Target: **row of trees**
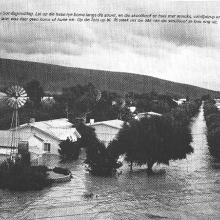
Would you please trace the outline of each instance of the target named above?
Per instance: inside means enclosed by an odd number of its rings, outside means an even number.
[[[144,118],[139,121],[134,120],[129,123],[124,124],[124,127],[120,131],[117,138],[110,143],[108,150],[114,158],[118,158],[120,155],[125,154],[125,160],[129,162],[132,170],[132,163],[139,165],[147,164],[149,172],[152,172],[152,168],[155,163],[169,164],[169,160],[173,160],[186,158],[186,155],[192,153],[193,149],[190,144],[192,140],[191,133],[189,125],[191,119],[198,111],[201,101],[195,101],[193,102],[189,102],[183,105],[160,117],[156,117]]]
[[[58,102],[63,103],[63,105],[67,105],[69,109],[70,116],[76,117],[82,113],[87,113],[88,118],[93,118],[97,121],[109,120],[119,118],[125,121],[129,121],[131,118],[131,114],[128,107],[134,105],[138,112],[155,111],[159,113],[163,113],[168,112],[173,108],[177,106],[176,102],[172,100],[172,97],[167,95],[160,95],[155,92],[152,92],[148,94],[136,94],[131,92],[123,95],[123,96],[113,92],[106,91],[102,91],[101,96],[97,99],[100,91],[95,88],[90,82],[88,85],[83,86],[79,85],[68,88],[63,89],[63,93],[57,98]]]
[[[71,119],[87,115],[87,118],[93,118],[97,121],[109,120],[117,118],[127,121],[131,119],[131,114],[128,108],[130,106],[135,105],[138,112],[154,111],[160,113],[165,113],[176,107],[177,105],[172,99],[172,97],[167,95],[160,95],[155,92],[152,92],[148,94],[136,94],[131,92],[123,95],[123,96],[114,92],[104,91],[101,92],[90,83],[86,85],[78,85],[63,89],[62,94],[46,94],[40,84],[37,80],[33,80],[24,85],[24,87],[27,92],[29,99],[23,108],[19,110],[19,116],[21,124],[28,122],[30,118],[34,118],[38,121],[43,120],[49,120],[57,118],[66,117]],[[3,108],[0,102],[0,129],[8,129],[10,126],[12,110],[5,105]],[[46,105],[41,102],[43,96],[53,96],[55,102],[50,105]]]
[[[207,126],[207,136],[210,154],[215,158],[219,160],[220,160],[220,112],[216,106],[214,100],[208,99],[210,100],[205,101],[204,108],[204,113]]]

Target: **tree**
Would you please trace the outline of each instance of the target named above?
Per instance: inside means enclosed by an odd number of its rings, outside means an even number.
[[[43,166],[30,166],[29,161],[28,155],[26,154],[25,158],[18,158],[14,161],[10,159],[9,158],[0,164],[0,188],[12,190],[22,191],[35,190],[40,190],[44,188],[45,187],[50,185],[50,182],[47,177],[47,167]]]
[[[81,122],[80,122],[77,124],[73,122],[75,125],[78,132],[80,133],[81,137],[79,140],[79,144],[80,148],[85,148],[86,150],[86,161],[94,161],[97,155],[98,147],[100,143],[96,135],[95,130],[94,128],[88,126]]]
[[[40,82],[36,80],[31,80],[33,81],[28,82],[25,87],[27,94],[30,100],[33,103],[34,107],[39,107],[41,100],[41,99],[44,95],[44,93],[43,89],[40,85]]]
[[[219,160],[220,160],[220,127],[215,127],[217,128],[214,128],[208,131],[208,137],[207,135],[208,141],[210,154],[215,158]]]
[[[73,120],[70,120],[71,123],[73,123],[77,130],[81,135],[81,138],[79,140],[79,144],[81,148],[85,148],[88,149],[90,145],[91,146],[92,146],[96,144],[98,140],[96,136],[95,129],[86,125],[82,122],[78,122]]]
[[[96,135],[94,128],[89,127],[82,123],[79,123],[76,127],[77,127],[77,129],[81,135],[81,139],[79,141],[79,145],[84,148],[86,149],[86,159],[85,163],[89,165],[89,170],[93,175],[104,176],[109,176],[113,174],[116,169],[121,165],[117,163],[116,157],[112,157],[109,153],[104,144],[100,142]]]
[[[210,99],[210,100],[205,101],[204,108],[204,112],[207,128],[207,138],[209,147],[209,151],[210,153],[215,159],[220,160],[220,113],[218,109],[215,104],[215,101]]]
[[[63,88],[63,93],[59,98],[60,101],[66,108],[71,115],[78,116],[83,113],[85,114],[86,113],[91,112],[94,108],[97,102],[97,90],[91,83],[88,84],[83,86],[79,85],[67,88]]]
[[[212,99],[211,98],[210,94],[205,94],[207,95],[204,95],[200,98],[204,101]]]
[[[59,150],[58,148],[58,151],[61,156],[62,160],[74,160],[78,159],[80,151],[80,146],[78,142],[75,142],[71,141],[68,137],[67,139],[63,141],[59,144],[60,148]]]
[[[117,149],[117,155],[125,154],[125,159],[131,163],[135,163],[139,165],[147,164],[149,172],[152,172],[152,168],[155,163],[160,163],[169,164],[169,160],[174,159],[182,159],[186,157],[186,154],[191,153],[193,150],[190,145],[191,139],[191,135],[189,130],[187,126],[182,126],[182,123],[176,121],[170,117],[166,116],[161,117],[142,118],[140,121],[133,120],[129,125],[126,123],[119,133],[117,139],[108,147],[112,148]]]

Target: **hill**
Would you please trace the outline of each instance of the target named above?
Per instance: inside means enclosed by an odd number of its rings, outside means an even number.
[[[125,92],[129,92],[144,93],[154,91],[163,94],[174,94],[183,97],[187,96],[196,98],[209,93],[211,96],[220,97],[220,92],[206,89],[190,85],[173,82],[149,76],[129,73],[116,72],[108,71],[87,69],[79,68],[67,67],[55,65],[31,62],[5,59],[0,59],[0,88],[5,87],[15,83],[16,82],[22,85],[31,80],[36,79],[40,81],[45,91],[54,93],[58,93],[62,91],[62,88],[72,86],[79,84],[84,85],[90,82],[101,90],[116,92],[122,94]]]

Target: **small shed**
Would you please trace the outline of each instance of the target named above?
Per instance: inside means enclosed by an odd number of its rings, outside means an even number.
[[[114,120],[102,121],[98,122],[94,122],[92,119],[90,123],[87,124],[87,125],[94,128],[95,130],[95,132],[99,140],[104,143],[106,147],[107,147],[110,142],[114,139],[115,139],[119,131],[123,126],[124,125],[124,121],[116,119]]]

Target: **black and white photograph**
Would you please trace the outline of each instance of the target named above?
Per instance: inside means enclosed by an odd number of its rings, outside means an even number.
[[[195,220],[220,219],[220,2],[214,1],[138,0],[134,1],[118,0],[0,0],[0,220],[144,220],[148,219]]]

